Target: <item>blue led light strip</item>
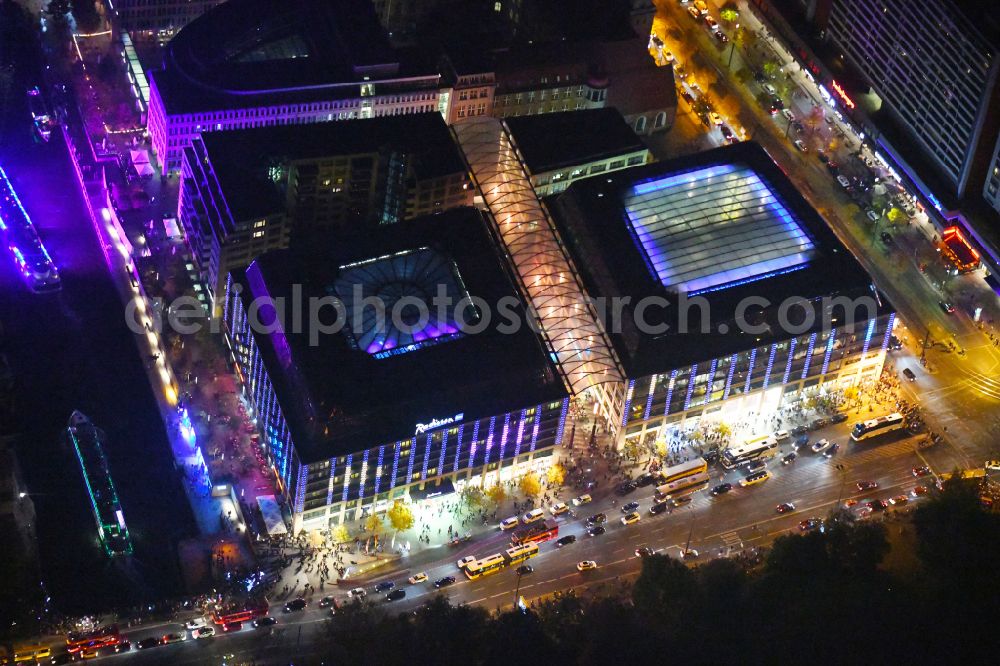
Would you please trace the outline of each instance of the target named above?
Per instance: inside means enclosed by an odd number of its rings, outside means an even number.
[[[563,439],[565,426],[566,416],[568,411],[569,401],[568,397],[563,400],[555,441],[556,446],[557,445],[561,444]],[[537,423],[538,425],[541,410],[541,406],[538,407],[538,416],[536,416],[536,432],[532,440],[531,450],[534,452],[537,434]]]
[[[299,472],[296,486],[295,501],[295,513],[301,513],[304,507],[306,484],[308,472],[308,465],[299,465]]]
[[[368,464],[368,460],[370,452],[370,449],[365,449],[363,453],[360,474],[358,497],[360,499],[364,497],[364,488],[367,478]]]
[[[861,356],[863,361],[869,350],[871,340],[876,326],[876,319],[870,320],[867,328],[862,351]]]
[[[777,343],[771,345],[771,347],[765,373],[763,387],[765,390],[768,388],[770,380],[770,375],[772,371],[777,350]]]
[[[751,351],[744,389],[744,393],[750,392],[751,380],[755,365],[757,353],[757,349],[755,346]]]
[[[752,283],[758,281],[786,274],[808,268],[810,264],[807,263],[795,266],[776,270],[764,273],[751,277],[729,282],[714,286],[688,292],[688,296],[691,297],[728,289]]]
[[[515,445],[514,458],[518,457],[520,453],[523,439],[527,416],[527,409],[522,409],[518,426]]]
[[[488,465],[491,456],[496,420],[496,416],[490,418],[487,436],[485,444],[484,459],[483,466]]]
[[[731,390],[732,382],[737,364],[738,360],[738,354],[733,354],[731,358],[724,390],[723,399],[724,400],[728,399]]]
[[[682,411],[685,411],[689,408],[691,399],[693,393],[698,364],[696,363],[691,366],[687,389]]]
[[[882,344],[881,349],[882,352],[885,352],[888,347],[892,333],[894,322],[896,315],[895,313],[891,313],[888,318],[887,325]]]
[[[335,478],[336,458],[330,458],[330,472],[328,486],[327,503],[328,505],[333,503],[334,482]]]
[[[821,373],[823,376],[827,373],[832,352],[834,348],[836,337],[836,328],[831,328],[830,330],[823,362]]]
[[[650,380],[647,399],[642,419],[645,421],[649,419],[652,406],[654,390],[655,388],[658,375],[654,374]]]
[[[502,430],[499,451],[499,460],[503,460],[505,456],[506,444],[508,439],[510,428],[510,414],[509,412],[505,414],[504,424]]]
[[[377,496],[380,490],[385,446],[381,445],[378,451],[374,490],[374,494]]]
[[[390,489],[394,488],[397,482],[398,466],[399,458],[400,458],[402,442],[398,441],[395,445],[394,456],[392,468],[392,477],[390,483]]]
[[[627,423],[630,417],[631,405],[634,391],[635,381],[634,379],[629,381],[626,394],[622,420],[621,425],[624,427]]]
[[[540,422],[541,413],[542,409],[542,405],[538,405],[536,408],[529,451],[534,453],[536,446]],[[564,416],[559,425],[560,429],[560,439],[561,437],[561,430],[564,420]],[[565,409],[563,413],[565,416]]]
[[[478,439],[481,421],[477,420],[473,427],[472,441],[470,448],[469,461],[467,467],[471,469],[474,465],[475,457],[478,446]]]
[[[706,384],[706,395],[703,404],[707,404],[710,402],[714,385],[714,378],[717,370],[718,360],[714,358],[711,363]]]
[[[348,498],[350,480],[352,472],[352,468],[353,454],[349,454],[346,459],[343,488],[341,501],[346,502]]]
[[[792,338],[789,345],[789,352],[785,370],[783,375],[782,384],[787,384],[790,376],[792,363],[797,343],[797,338]]]
[[[432,433],[427,433],[425,453],[422,465],[421,476],[421,480],[426,480],[427,476],[428,465],[430,457],[432,444]]]
[[[437,466],[437,474],[439,475],[444,474],[444,469],[446,462],[446,453],[450,430],[445,429],[442,436],[441,448],[439,458],[439,462]]]
[[[413,437],[410,442],[407,471],[406,479],[406,483],[410,483],[412,481],[414,462],[415,464],[415,457],[416,437]]]
[[[819,335],[815,332],[811,334],[808,345],[806,357],[803,370],[801,377],[803,380],[807,377],[810,366],[813,353],[814,353],[816,340]]]
[[[664,409],[664,416],[668,415],[676,382],[678,371],[674,368],[671,372],[668,384],[667,394]]]
[[[458,432],[458,440],[452,471],[457,472],[459,464],[462,448],[464,441],[464,434],[465,424],[460,424]]]

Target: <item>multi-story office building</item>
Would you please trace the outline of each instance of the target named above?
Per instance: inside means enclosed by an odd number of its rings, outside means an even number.
[[[151,71],[148,128],[154,153],[166,172],[178,172],[183,151],[197,135],[214,131],[388,116],[435,111],[447,114],[449,95],[442,88],[437,64],[413,54],[403,62],[389,45],[370,3],[365,0],[289,0],[277,3],[266,0],[229,0],[188,25],[167,45],[162,69]]]
[[[758,145],[746,142],[681,159],[612,172],[605,177],[580,179],[549,202],[557,226],[590,297],[601,304],[602,321],[627,377],[624,407],[620,415],[623,438],[650,444],[664,429],[688,424],[704,418],[736,422],[751,414],[768,414],[812,392],[874,381],[881,372],[894,318],[893,310],[849,252]]]
[[[345,236],[333,247],[293,256],[291,249],[268,253],[229,277],[225,301],[226,335],[261,430],[268,459],[292,507],[293,530],[322,528],[387,508],[393,500],[407,498],[419,502],[460,490],[467,484],[489,486],[550,465],[554,447],[561,442],[568,406],[567,390],[540,334],[526,323],[526,305],[503,254],[479,211],[463,208],[389,227],[384,226]],[[277,312],[292,313],[299,298],[301,312],[311,311],[313,299],[325,299],[324,326],[277,318]],[[501,302],[511,319],[525,324],[505,331],[508,315],[487,317],[471,298],[492,308]],[[379,298],[387,314],[381,318],[370,301]]]
[[[575,180],[647,163],[652,160],[650,152],[615,108],[553,113],[530,116],[508,117],[504,121],[520,159],[537,195],[543,197],[563,191]]]
[[[147,34],[163,38],[169,38],[183,27],[223,1],[224,0],[115,0],[113,7],[120,29],[136,34]]]
[[[178,215],[190,250],[204,280],[214,307],[227,275],[268,250],[286,247],[298,237],[304,244],[330,233],[388,224],[473,203],[473,192],[461,154],[442,118],[436,112],[403,116],[318,124],[312,127],[282,126],[208,133],[196,139],[184,151]]]

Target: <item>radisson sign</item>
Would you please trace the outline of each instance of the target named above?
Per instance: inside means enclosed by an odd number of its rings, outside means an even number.
[[[440,419],[436,418],[427,423],[417,423],[415,429],[415,435],[420,435],[437,428],[462,421],[464,417],[464,413],[458,413],[453,416]]]

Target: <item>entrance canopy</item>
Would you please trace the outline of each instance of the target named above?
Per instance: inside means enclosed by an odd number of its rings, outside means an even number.
[[[418,501],[440,497],[454,493],[455,489],[453,482],[448,479],[444,479],[437,485],[426,484],[423,489],[413,489],[409,491],[410,496],[413,501]]]
[[[265,526],[269,535],[278,535],[287,533],[287,529],[284,521],[282,517],[280,506],[273,495],[259,496],[256,498],[264,520]]]

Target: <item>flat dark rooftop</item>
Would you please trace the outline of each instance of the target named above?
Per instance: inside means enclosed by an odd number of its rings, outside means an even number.
[[[823,329],[822,298],[876,296],[879,315],[893,310],[884,296],[876,293],[869,276],[761,147],[753,143],[743,143],[677,159],[636,167],[574,182],[565,192],[546,201],[590,295],[597,298],[630,297],[619,324],[613,323],[613,307],[606,307],[605,324],[629,377],[636,378],[715,358],[802,334],[805,330],[787,330],[779,323],[778,306],[787,298],[804,298],[816,315],[811,331]],[[654,305],[642,315],[649,324],[670,326],[663,332],[640,331],[636,325],[635,304],[649,296],[669,305]],[[749,297],[765,297],[769,305],[748,307],[744,319],[763,330],[762,334],[742,332],[736,318],[741,301]],[[686,298],[702,297],[708,304],[709,330],[701,332],[701,308],[691,306],[686,331],[679,317]],[[794,310],[793,325],[802,321],[802,310]]]
[[[618,110],[610,108],[561,112],[508,118],[504,121],[512,134],[530,173],[535,174],[572,165],[582,164],[626,153],[642,150],[645,146],[628,125]]]
[[[311,462],[414,436],[416,424],[461,413],[469,420],[566,397],[565,388],[540,338],[525,325],[513,333],[501,333],[502,317],[493,316],[483,332],[441,336],[430,344],[398,353],[383,354],[385,347],[358,345],[363,336],[349,336],[344,331],[321,334],[317,345],[309,345],[308,325],[299,333],[254,334],[290,428],[301,461]],[[232,277],[244,286],[242,297],[247,304],[255,295],[290,296],[293,284],[301,284],[303,299],[338,294],[374,266],[369,277],[363,277],[368,293],[397,293],[401,285],[409,295],[431,287],[423,281],[445,274],[449,293],[457,287],[492,304],[506,297],[518,304],[512,310],[523,318],[523,300],[480,212],[470,207],[374,229],[353,237],[343,237],[324,251],[306,255],[285,250],[268,253]],[[327,308],[324,322],[333,322],[333,308]]]
[[[235,219],[240,220],[284,209],[284,195],[268,175],[269,167],[293,161],[333,156],[371,153],[388,149],[406,153],[415,175],[420,178],[433,178],[466,171],[465,163],[445,123],[438,112],[311,124],[307,126],[289,125],[206,133],[201,136],[215,172]]]

